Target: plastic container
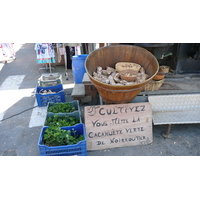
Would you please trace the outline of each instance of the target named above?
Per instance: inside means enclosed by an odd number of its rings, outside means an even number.
[[[89,55],[87,54],[81,54],[83,55],[73,56],[72,59],[72,70],[75,84],[76,83],[82,83],[82,80],[85,72],[86,72],[84,64],[87,56]]]
[[[51,113],[47,113],[45,121],[44,126],[48,126],[46,124],[47,118],[51,117],[55,117],[53,116],[55,115],[62,117],[69,116],[69,117],[73,117],[79,120],[79,123],[82,123],[81,117],[79,111],[76,111],[72,113],[55,113],[57,114]]]
[[[70,102],[66,102],[63,104],[70,104],[74,106],[76,110],[74,112],[78,111],[80,114],[80,110],[79,101],[77,100],[75,100]],[[52,112],[50,112],[48,111],[49,107],[60,104],[58,103],[50,103],[52,102],[48,103],[47,112],[48,113],[49,113],[56,114]]]
[[[52,73],[50,74],[42,74],[42,75],[41,77],[42,81],[47,81],[54,80],[54,81],[58,79],[61,79],[62,76],[60,74],[56,73]]]
[[[69,130],[73,130],[71,129],[77,130],[76,134],[77,133],[84,136],[84,140],[79,142],[79,143],[72,145],[57,146],[51,147],[47,146],[43,144],[43,139],[44,131],[48,128],[47,126],[42,128],[40,134],[38,142],[38,145],[41,157],[42,156],[71,156],[75,155],[80,156],[85,156],[87,155],[86,144],[86,136],[85,127],[83,123],[81,123],[74,126],[64,127],[63,127],[60,129]]]
[[[52,81],[54,80],[50,81],[43,81],[40,79],[38,79],[38,86],[45,87],[54,86],[60,84],[62,84],[61,80],[59,79]]]
[[[55,103],[64,102],[65,102],[65,96],[62,84],[59,84],[59,85],[47,87],[39,87],[41,86],[36,87],[36,99],[39,107],[43,106],[47,106],[49,102]],[[44,90],[52,90],[50,91],[55,92],[57,93],[49,94],[40,94],[42,93],[40,92]]]
[[[61,75],[57,73],[52,73],[54,74],[42,74],[40,78],[38,80],[38,86],[45,87],[54,86],[60,84],[62,84],[62,77]]]
[[[132,102],[132,101],[142,90],[152,79],[155,76],[159,69],[159,64],[157,60],[154,55],[145,49],[134,45],[112,45],[110,46],[102,47],[90,53],[86,59],[85,64],[86,71],[92,83],[96,88],[101,96],[103,101],[108,104],[119,104]],[[104,69],[108,66],[115,68],[115,64],[119,62],[131,62],[139,64],[145,69],[145,73],[150,77],[145,81],[141,83],[133,85],[111,85],[102,83],[98,81],[93,78],[93,71],[97,72],[97,67],[100,66]]]

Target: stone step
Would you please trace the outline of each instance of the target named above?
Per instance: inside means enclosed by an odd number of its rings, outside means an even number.
[[[90,80],[88,75],[86,74],[88,73],[84,73],[83,80],[82,78],[82,83],[85,85],[92,85],[92,82]]]
[[[71,96],[75,98],[85,97],[85,88],[84,84],[75,84],[75,85],[72,92]]]

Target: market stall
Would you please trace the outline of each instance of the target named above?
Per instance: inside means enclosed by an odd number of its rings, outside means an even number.
[[[181,45],[171,43],[167,44],[153,44],[150,48],[148,43],[146,46],[139,44],[135,45],[125,44],[106,45],[90,52],[81,62],[81,70],[72,58],[72,70],[77,72],[73,74],[75,85],[71,96],[77,101],[80,106],[84,105],[84,112],[81,113],[83,127],[84,143],[84,151],[120,147],[124,146],[145,145],[153,142],[152,121],[154,125],[168,124],[167,132],[162,133],[164,137],[169,138],[171,129],[171,124],[184,123],[199,123],[199,119],[195,119],[199,112],[199,107],[200,103],[198,81],[196,82],[185,72],[183,74],[180,65],[182,61],[181,57],[182,53],[176,51],[182,49]],[[177,116],[178,122],[173,117],[178,113],[183,114],[193,113],[193,117],[188,120],[179,120],[183,118]],[[198,63],[198,56],[193,51],[193,57]],[[166,106],[166,101],[159,100],[160,98],[164,99],[168,99],[169,107]],[[195,69],[193,74],[198,75],[198,70]],[[81,78],[77,79],[76,74],[81,74]],[[157,108],[158,100],[160,104],[159,111]],[[43,136],[45,130],[43,129],[40,134]],[[183,105],[181,110],[176,108]],[[52,102],[50,101],[44,106],[47,106]],[[62,100],[58,103],[66,103]],[[190,78],[185,78],[185,74]],[[59,92],[63,92],[61,87]],[[192,72],[191,68],[188,72]],[[192,87],[191,83],[195,83]],[[195,97],[193,93],[197,93]],[[178,102],[182,102],[180,106]],[[171,112],[172,116],[168,116]],[[76,155],[71,153],[68,155]],[[88,103],[93,105],[87,105]],[[162,115],[166,116],[166,119]]]

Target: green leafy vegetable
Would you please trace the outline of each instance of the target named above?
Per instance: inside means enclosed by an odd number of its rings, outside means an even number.
[[[69,103],[64,103],[60,102],[62,103],[50,104],[50,106],[48,108],[47,112],[58,113],[69,113],[73,112],[77,110],[75,106],[73,104]]]
[[[45,126],[57,126],[59,127],[72,126],[76,124],[80,123],[80,119],[78,119],[74,117],[68,115],[64,116],[55,115],[52,117],[47,117],[45,124]]]
[[[58,128],[60,127],[55,126],[51,126],[46,129],[45,132],[43,139],[43,143],[48,146],[58,146],[69,145],[76,144],[80,141],[84,140],[84,136],[83,135],[79,135],[76,130],[65,130]]]

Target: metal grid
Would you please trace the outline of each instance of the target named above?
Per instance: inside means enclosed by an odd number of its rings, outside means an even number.
[[[170,124],[183,124],[196,123],[200,123],[200,94],[183,94],[179,95],[164,95],[150,96],[148,97],[150,104],[151,102],[153,117],[153,122],[155,125]]]

